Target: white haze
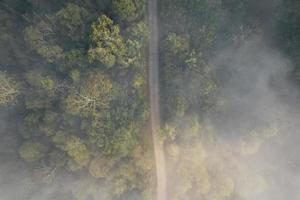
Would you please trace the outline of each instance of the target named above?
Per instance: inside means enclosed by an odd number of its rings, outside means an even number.
[[[281,55],[278,50],[270,47],[260,38],[253,38],[242,45],[230,47],[221,52],[214,62],[218,72],[221,77],[220,85],[222,93],[220,101],[225,105],[224,109],[217,118],[219,132],[223,140],[235,144],[251,130],[258,127],[271,124],[278,129],[278,134],[272,138],[265,141],[255,155],[248,158],[247,163],[253,171],[258,171],[262,173],[266,179],[269,186],[265,191],[259,194],[254,193],[244,197],[248,200],[280,200],[284,199],[295,200],[300,199],[300,170],[299,166],[300,162],[300,158],[298,155],[300,148],[298,144],[300,141],[299,129],[300,131],[299,110],[299,94],[297,89],[289,79],[289,73],[292,68],[288,60]]]
[[[255,193],[248,193],[243,197],[247,200],[300,200],[300,158],[299,154],[300,150],[300,140],[299,105],[298,101],[299,97],[298,91],[288,79],[289,70],[291,67],[288,60],[281,55],[278,51],[269,47],[260,39],[254,38],[239,46],[232,46],[225,49],[213,60],[219,79],[219,85],[221,93],[219,99],[220,108],[214,116],[212,120],[218,134],[218,139],[223,143],[232,145],[233,147],[246,137],[249,131],[261,126],[265,126],[269,124],[275,125],[279,131],[277,135],[263,142],[257,153],[252,156],[249,156],[240,161],[246,163],[253,172],[257,172],[263,175],[269,186],[263,192]],[[0,131],[1,135],[0,150],[0,200],[19,200],[27,198],[26,181],[30,176],[27,165],[23,162],[19,160],[16,153],[19,142],[14,134],[15,129],[14,126],[12,111],[1,110],[1,126]],[[58,185],[50,188],[38,189],[33,196],[28,197],[28,199],[37,200],[48,200],[53,199],[53,194],[62,189]],[[235,186],[242,191],[246,188],[242,185]],[[64,185],[68,185],[68,182],[63,181]]]
[[[300,200],[300,155],[299,157],[300,148],[299,144],[300,140],[299,130],[300,130],[299,94],[298,89],[290,79],[290,75],[292,67],[288,59],[283,56],[278,50],[263,41],[262,36],[255,36],[237,45],[230,46],[222,50],[211,62],[215,68],[218,82],[219,92],[217,103],[219,105],[212,114],[209,120],[216,132],[217,146],[206,147],[206,162],[210,162],[217,154],[211,153],[218,149],[229,149],[235,161],[231,163],[224,162],[223,165],[234,165],[238,164],[245,165],[249,171],[249,176],[253,176],[258,175],[263,178],[266,185],[262,190],[255,191],[244,179],[243,174],[229,172],[228,176],[233,176],[235,181],[235,191],[240,194],[242,199],[249,200]],[[277,129],[276,134],[268,136],[262,134],[257,136],[257,138],[251,138],[251,132],[260,130],[267,127],[271,127]],[[253,152],[245,155],[241,155],[241,143],[250,140],[256,145]],[[169,189],[168,193],[173,193],[172,189],[177,181],[186,181],[180,178],[171,180],[168,187]],[[169,177],[177,176],[169,171]],[[196,199],[201,198],[196,196],[191,198]],[[193,145],[190,145],[189,149],[193,149]],[[175,170],[180,163],[176,163]],[[184,158],[182,162],[188,162]],[[188,91],[192,94],[194,91]]]
[[[279,50],[269,46],[260,38],[255,37],[241,44],[230,46],[224,49],[211,61],[216,70],[220,92],[218,99],[219,108],[212,116],[211,120],[217,132],[218,140],[233,147],[246,137],[250,130],[271,124],[277,127],[279,131],[277,135],[264,141],[257,153],[240,161],[246,163],[253,172],[258,172],[264,176],[269,186],[264,191],[257,193],[248,193],[243,196],[247,200],[300,200],[300,194],[300,117],[299,90],[289,79],[289,71],[292,67],[287,58],[280,54]],[[24,199],[37,200],[53,200],[52,194],[59,192],[61,184],[70,185],[68,181],[62,179],[60,184],[51,188],[39,189],[30,197],[25,183],[30,175],[29,166],[18,158],[17,153],[19,142],[15,134],[15,127],[13,111],[0,109],[0,200],[20,200]],[[244,184],[235,186],[243,192]]]

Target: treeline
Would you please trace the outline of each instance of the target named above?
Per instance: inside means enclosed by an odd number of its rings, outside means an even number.
[[[12,108],[15,118],[16,133],[19,143],[19,149],[11,149],[31,168],[31,177],[25,181],[29,193],[38,193],[40,188],[56,185],[61,189],[52,193],[51,199],[101,200],[142,199],[153,199],[155,186],[152,148],[146,135],[149,110],[147,91],[147,50],[148,34],[146,0],[51,0],[1,0],[0,5],[0,102],[2,108]],[[292,80],[299,81],[299,37],[300,3],[296,0],[252,0],[159,0],[160,60],[160,90],[162,125],[161,135],[164,143],[168,166],[169,200],[191,200],[195,199],[212,200],[243,200],[243,194],[261,190],[266,186],[265,180],[240,161],[246,156],[255,154],[264,142],[278,134],[278,130],[271,124],[245,130],[248,134],[240,143],[233,147],[220,142],[217,128],[214,120],[224,107],[221,94],[231,74],[237,73],[227,68],[225,76],[217,70],[212,61],[225,47],[232,46],[238,48],[254,38],[260,38],[279,50],[291,60],[294,67],[289,73]],[[65,176],[68,181],[61,181]]]
[[[0,39],[1,51],[1,72],[0,76],[1,92],[0,102],[4,106],[10,106],[15,105],[17,118],[16,122],[18,129],[17,135],[20,139],[20,145],[17,151],[20,157],[26,161],[32,170],[32,177],[28,184],[33,186],[33,190],[44,185],[49,187],[53,184],[57,184],[59,177],[67,175],[76,177],[68,186],[62,185],[59,197],[57,193],[54,199],[138,199],[151,195],[151,191],[147,191],[152,180],[152,166],[150,149],[145,141],[145,127],[148,116],[146,51],[148,32],[146,20],[146,1],[142,0],[84,1],[17,1],[1,1],[0,5],[2,22]]]
[[[260,121],[255,127],[243,129],[241,133],[235,135],[234,141],[240,141],[231,146],[223,142],[222,137],[230,137],[230,135],[221,136],[222,131],[216,125],[217,121],[223,123],[232,116],[226,112],[229,102],[223,102],[223,96],[226,85],[235,74],[243,73],[221,62],[221,69],[213,65],[215,57],[223,53],[225,48],[238,49],[255,40],[267,43],[271,47],[280,49],[282,54],[293,60],[294,71],[288,72],[292,79],[299,79],[298,65],[299,43],[299,9],[300,3],[292,0],[280,1],[217,0],[213,1],[207,0],[198,1],[178,0],[163,0],[159,2],[160,42],[160,76],[162,117],[163,121],[162,134],[168,160],[168,179],[170,184],[168,190],[169,198],[181,200],[187,199],[228,200],[242,199],[249,194],[262,190],[268,186],[263,176],[258,175],[244,163],[248,155],[255,155],[264,142],[276,136],[279,131],[271,119],[265,119],[266,123]],[[247,61],[240,58],[242,64]],[[233,59],[229,57],[228,62]],[[235,126],[240,127],[240,123]]]

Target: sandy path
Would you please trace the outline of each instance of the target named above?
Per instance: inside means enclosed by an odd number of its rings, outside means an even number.
[[[156,165],[156,172],[157,186],[156,193],[157,197],[156,200],[167,200],[166,193],[167,184],[166,180],[165,161],[163,146],[161,142],[159,137],[160,121],[159,94],[159,73],[158,66],[159,68],[158,61],[158,34],[157,11],[157,0],[148,0],[149,26],[150,30],[149,39],[149,86],[150,104],[151,126],[151,130],[154,148],[155,159]]]

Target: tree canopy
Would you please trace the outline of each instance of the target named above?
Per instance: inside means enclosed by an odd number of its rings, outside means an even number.
[[[21,177],[11,176],[23,185],[13,190],[26,190],[26,195],[21,195],[21,199],[128,200],[154,200],[155,180],[155,161],[149,128],[150,110],[148,70],[149,25],[146,0],[64,0],[1,0],[0,5],[0,86],[1,150],[0,163],[2,158],[16,160],[17,171],[22,173]],[[158,0],[159,58],[159,87],[161,126],[158,135],[165,152],[169,195],[168,200],[240,200],[267,187],[274,168],[266,173],[253,168],[255,157],[263,150],[271,145],[270,141],[275,140],[276,145],[281,145],[277,137],[285,128],[277,127],[282,107],[273,106],[272,113],[265,113],[270,106],[278,102],[272,98],[280,96],[279,102],[289,99],[292,90],[287,89],[286,79],[298,88],[300,79],[299,32],[299,1],[293,0],[277,1],[259,0]],[[250,56],[238,53],[244,51],[243,46],[261,45],[252,42],[253,38],[260,41],[268,38],[273,47],[259,56],[253,49]],[[278,54],[291,62],[287,64],[280,63],[282,70],[276,71],[276,62],[272,59],[257,61],[269,54]],[[252,79],[248,73],[266,64],[272,66],[270,77],[263,77],[268,72],[263,71]],[[288,123],[287,127],[297,126],[292,123],[299,116],[289,106]],[[262,94],[251,93],[251,89],[264,89],[255,84],[269,82]],[[256,106],[253,102],[264,101],[268,100],[266,104]],[[273,96],[268,91],[279,85]],[[232,80],[237,76],[241,76],[241,82]],[[229,82],[237,92],[227,88]],[[246,112],[250,117],[239,117]],[[294,99],[299,94],[293,91]],[[245,83],[252,87],[241,87]],[[272,48],[277,48],[278,52],[274,53]],[[234,123],[226,125],[231,119]],[[244,64],[251,61],[251,66]]]
[[[0,105],[6,105],[12,103],[15,99],[19,92],[17,84],[16,84],[12,78],[8,77],[8,75],[4,72],[0,72]]]

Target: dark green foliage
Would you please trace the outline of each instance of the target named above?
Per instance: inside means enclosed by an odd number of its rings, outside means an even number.
[[[148,27],[146,20],[147,0],[83,0],[79,1],[69,0],[1,0],[0,5],[0,107],[17,106],[12,110],[17,114],[16,137],[20,145],[15,153],[26,162],[32,173],[32,184],[41,187],[48,187],[64,178],[64,174],[71,175],[74,179],[61,187],[60,194],[54,194],[52,199],[96,200],[151,199],[151,190],[154,185],[152,148],[144,140],[149,118],[147,65]],[[272,35],[277,41],[280,48],[292,61],[295,67],[291,74],[296,80],[300,80],[299,55],[300,36],[299,27],[300,5],[298,0],[275,1],[241,0],[159,0],[160,91],[162,122],[162,136],[165,140],[166,152],[173,159],[181,155],[184,164],[176,165],[179,178],[186,178],[173,195],[175,199],[192,199],[193,194],[197,194],[197,198],[218,199],[242,199],[233,188],[232,179],[214,179],[209,176],[213,170],[208,162],[199,157],[205,150],[197,147],[194,153],[199,160],[189,160],[188,154],[192,154],[193,149],[181,152],[184,147],[200,137],[209,142],[211,138],[204,133],[206,129],[202,125],[211,113],[219,106],[216,101],[222,86],[215,74],[212,58],[228,45],[237,47],[248,40],[251,36],[260,37]],[[220,184],[219,193],[214,193],[212,188],[218,188]],[[219,171],[218,178],[227,172]],[[33,193],[37,193],[34,187]]]
[[[294,70],[295,70],[293,75],[296,79],[300,80],[300,69],[299,65],[300,61],[299,57],[300,53],[300,24],[299,26],[300,14],[299,10],[300,8],[300,4],[298,1],[292,0],[282,1],[283,9],[279,3],[278,9],[277,22],[276,20],[279,31],[279,35],[278,33],[276,39],[278,39],[280,44],[285,52],[291,59],[294,65]]]
[[[61,33],[63,35],[72,39],[77,40],[82,39],[85,35],[85,24],[84,22],[88,16],[88,11],[83,8],[82,8],[75,4],[69,4],[63,9],[62,9],[56,13],[56,22],[57,26],[56,29],[58,29]]]
[[[204,115],[214,103],[214,98],[217,88],[213,72],[211,67],[204,58],[201,52],[197,52],[197,49],[190,49],[189,38],[185,35],[178,35],[171,33],[164,42],[164,54],[162,58],[163,67],[161,71],[163,75],[162,84],[163,104],[165,119],[166,121],[172,117],[179,117],[184,115],[185,113],[190,112],[202,113]]]
[[[1,61],[0,87],[1,91],[0,104],[6,106],[18,101],[20,116],[18,122],[18,136],[20,140],[19,156],[31,165],[34,184],[51,184],[59,180],[59,175],[65,173],[77,175],[85,173],[85,178],[73,184],[76,189],[67,195],[68,199],[76,199],[81,200],[93,197],[99,198],[99,192],[106,188],[107,199],[123,198],[132,194],[141,195],[148,181],[141,181],[142,173],[149,174],[151,169],[142,169],[132,164],[136,158],[134,154],[136,148],[142,146],[142,131],[148,117],[147,99],[146,92],[147,84],[146,51],[148,30],[144,20],[146,1],[102,1],[96,4],[93,0],[81,1],[17,1],[0,3],[1,19],[7,25],[0,27],[0,48],[7,46],[12,47],[10,55],[5,57],[5,53],[0,52]],[[68,186],[64,186],[61,192],[69,191]],[[131,164],[122,167],[123,160]],[[10,71],[2,70],[2,65]],[[138,181],[144,182],[140,185],[136,185]],[[101,198],[105,194],[101,191]]]
[[[117,17],[119,21],[124,22],[131,22],[141,18],[144,15],[146,6],[146,1],[144,0],[112,0],[112,9],[114,13]]]

